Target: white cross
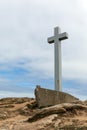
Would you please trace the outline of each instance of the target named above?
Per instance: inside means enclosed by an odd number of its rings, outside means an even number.
[[[67,39],[68,39],[68,34],[66,32],[62,33],[61,32],[59,27],[55,27],[54,30],[54,36],[53,36],[49,38],[48,39],[48,43],[51,43],[49,44],[54,43],[55,43],[54,46],[54,50],[55,56],[54,57],[55,63],[54,68],[55,82],[55,90],[58,91],[62,91],[62,72],[61,65],[62,67],[61,62],[61,41]]]

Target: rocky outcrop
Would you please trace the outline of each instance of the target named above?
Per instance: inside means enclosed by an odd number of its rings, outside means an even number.
[[[6,98],[0,100],[0,130],[87,130],[87,101],[85,101],[83,102],[78,100],[71,103],[66,103],[58,104],[53,106],[42,108],[38,108],[37,104],[35,99],[25,98]]]
[[[69,112],[73,112],[71,113],[75,114],[73,113],[77,114],[75,112],[78,110],[86,110],[87,112],[87,106],[84,106],[80,104],[73,104],[69,103],[65,103],[63,104],[57,105],[45,108],[44,108],[40,110],[28,119],[29,122],[32,122],[45,117],[53,114],[61,114]]]

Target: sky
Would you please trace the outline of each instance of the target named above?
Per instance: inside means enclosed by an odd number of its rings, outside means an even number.
[[[67,32],[69,36],[69,40],[62,41],[61,45],[62,51],[62,90],[75,96],[82,100],[87,100],[87,1],[85,0],[29,0],[0,0],[0,98],[5,97],[34,97],[34,90],[36,87],[36,85],[40,85],[42,87],[49,89],[54,89],[54,44],[47,44],[47,38],[54,35],[54,27],[58,26],[61,28],[61,32]]]

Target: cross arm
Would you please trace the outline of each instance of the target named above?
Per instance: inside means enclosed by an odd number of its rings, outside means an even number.
[[[65,33],[58,34],[56,37],[59,37],[57,38],[61,41],[62,40],[68,39],[68,33],[64,32]],[[47,40],[49,44],[51,44],[55,42],[55,37],[55,36],[51,36],[53,37],[49,37]]]
[[[51,44],[54,43],[54,36],[50,37],[47,39],[47,42]]]
[[[64,32],[65,33],[59,34],[59,38],[60,42],[62,40],[68,39],[68,33]]]

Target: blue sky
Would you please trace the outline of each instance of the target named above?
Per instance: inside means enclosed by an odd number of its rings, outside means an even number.
[[[18,97],[22,97],[26,96],[30,97],[34,97],[34,90],[37,84],[49,89],[54,89],[54,44],[50,45],[46,42],[48,37],[53,35],[53,28],[58,25],[61,29],[61,32],[67,32],[69,35],[69,39],[62,42],[62,79],[63,91],[68,92],[81,99],[86,100],[87,98],[87,0],[72,0],[74,1],[66,0],[43,0],[45,1],[37,0],[1,0],[0,3],[0,97],[11,97],[13,96]]]

